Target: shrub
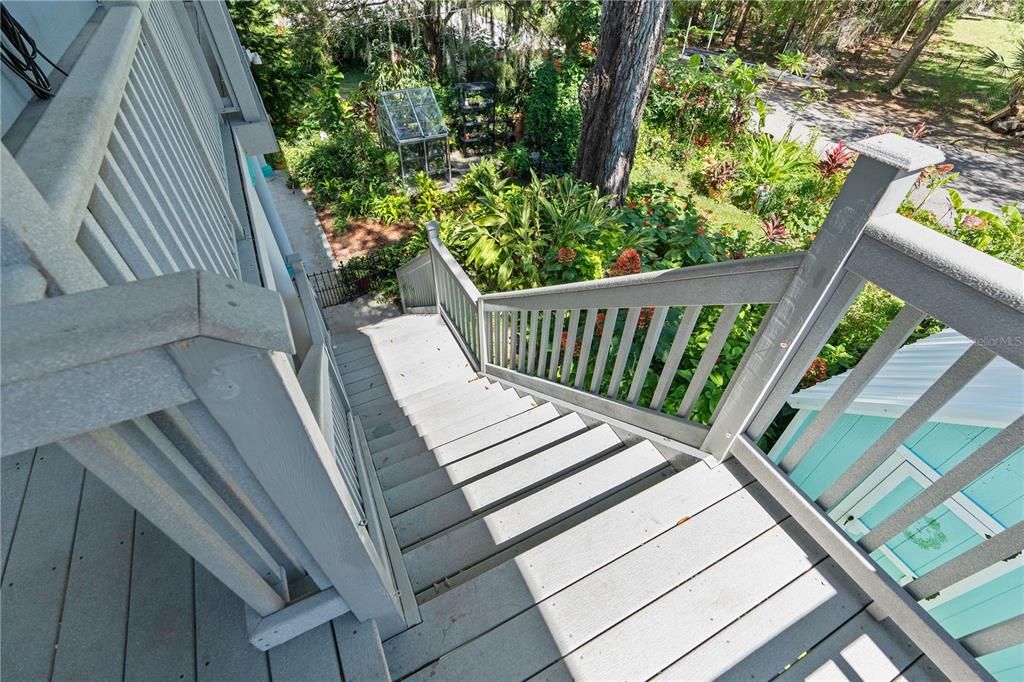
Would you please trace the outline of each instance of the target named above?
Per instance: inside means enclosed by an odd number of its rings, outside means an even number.
[[[534,72],[530,88],[524,102],[524,142],[526,147],[537,154],[536,162],[531,164],[540,171],[553,174],[569,172],[573,169],[578,143],[582,116],[578,98],[580,85],[585,75],[585,68],[572,61],[560,62],[556,60],[541,63]]]

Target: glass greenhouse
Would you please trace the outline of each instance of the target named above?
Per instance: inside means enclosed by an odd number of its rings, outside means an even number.
[[[399,155],[401,172],[403,179],[422,171],[431,176],[445,175],[450,182],[451,176],[448,137],[448,130],[431,87],[415,87],[378,93],[378,113],[377,118],[380,137],[383,145],[396,151]]]

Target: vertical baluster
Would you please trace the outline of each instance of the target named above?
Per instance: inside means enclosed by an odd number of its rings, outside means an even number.
[[[498,311],[497,336],[497,354],[498,358],[497,362],[499,366],[506,367],[507,353],[506,320],[506,311]]]
[[[580,310],[576,308],[570,312],[569,324],[562,365],[561,384],[568,384],[572,363],[578,329]]]
[[[606,365],[609,349],[617,320],[619,308],[608,308],[606,313],[593,375],[591,382],[590,392],[594,393],[598,393],[602,382],[604,369]]]
[[[565,309],[553,311],[554,321],[555,326],[552,338],[552,348],[548,371],[548,380],[554,380],[558,371],[559,360],[562,349],[562,335],[565,322]]]
[[[646,338],[640,354],[631,385],[626,399],[633,404],[637,404],[646,379],[647,373],[657,346],[668,311],[668,307],[659,307],[655,309],[649,325]]]
[[[511,311],[508,313],[509,321],[507,334],[508,336],[508,347],[507,368],[514,369],[516,365],[516,333],[518,317],[518,311]]]
[[[577,368],[574,385],[576,389],[581,389],[585,380],[587,372],[587,367],[592,344],[598,310],[597,308],[592,308],[587,310],[587,318],[585,323],[580,355],[577,364]]]
[[[615,362],[606,395],[611,398],[616,398],[620,390],[625,367],[629,357],[639,318],[642,308],[636,307],[628,309],[623,331],[615,356]]]
[[[699,304],[687,307],[678,327],[656,387],[650,405],[651,409],[660,410],[671,386],[702,308]]]
[[[548,311],[545,310],[541,312],[541,333],[538,354],[538,363],[536,376],[543,377],[546,368],[548,339],[549,337],[549,330]]]
[[[686,418],[693,409],[717,361],[719,355],[726,342],[741,308],[738,304],[731,306],[724,306],[707,345],[703,353],[678,410],[677,415]]]
[[[529,343],[528,360],[526,371],[527,374],[533,374],[536,369],[537,351],[538,347],[539,329],[540,311],[536,310],[530,312],[531,320],[531,330],[528,342]]]
[[[519,333],[517,357],[517,367],[519,372],[524,372],[526,365],[526,350],[525,346],[527,339],[527,328],[529,311],[523,310],[518,313],[519,319]]]

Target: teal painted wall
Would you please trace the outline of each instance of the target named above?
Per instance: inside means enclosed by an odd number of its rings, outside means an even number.
[[[812,498],[816,498],[893,423],[893,419],[847,414],[841,417],[827,434],[811,450],[791,474],[793,480]],[[956,637],[1024,613],[1024,569],[1016,569],[931,609],[933,616]],[[892,539],[886,546],[920,575],[947,561],[985,539],[947,508],[940,508]],[[1003,526],[1007,527],[1024,519],[1024,452],[1024,447],[963,490],[964,494]],[[998,429],[929,422],[905,442],[905,446],[939,474],[946,473],[997,433]],[[869,529],[922,490],[917,482],[907,478],[859,517]],[[1017,646],[979,659],[999,680],[1024,680],[1024,646]],[[799,426],[772,450],[771,457],[776,463],[784,457],[788,447],[817,414],[805,409],[797,417]],[[877,550],[871,556],[898,581],[903,573]]]

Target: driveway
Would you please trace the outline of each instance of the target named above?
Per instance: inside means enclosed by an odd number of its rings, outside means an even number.
[[[920,120],[906,120],[907,113],[894,106],[887,110],[884,102],[861,106],[849,103],[841,108],[825,101],[802,108],[797,107],[800,91],[792,88],[778,88],[764,98],[772,110],[766,118],[766,129],[775,137],[781,136],[792,122],[791,135],[799,139],[812,139],[817,136],[816,146],[821,150],[839,140],[854,141],[876,134],[877,129],[888,126],[898,130],[916,125]],[[997,212],[1000,206],[1016,202],[1024,203],[1024,153],[1017,149],[1009,149],[1010,140],[997,152],[989,152],[952,143],[930,136],[923,139],[927,144],[941,148],[948,162],[953,163],[960,176],[950,184],[962,197],[967,205]],[[948,210],[949,206],[944,192],[936,192],[925,206],[940,216]],[[943,131],[942,136],[956,140],[956,132]],[[989,144],[989,149],[1003,143],[996,141]]]

